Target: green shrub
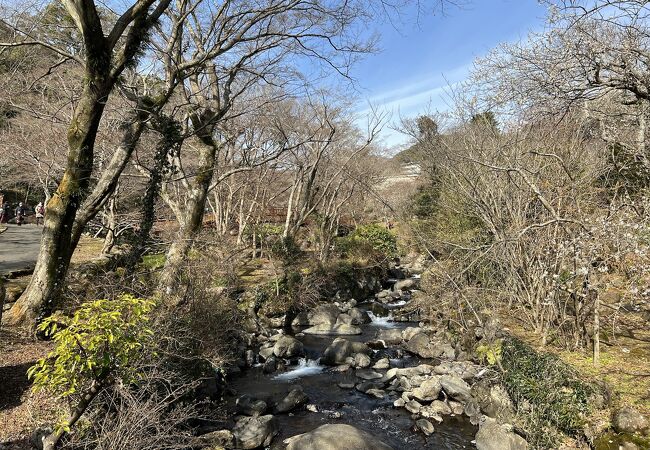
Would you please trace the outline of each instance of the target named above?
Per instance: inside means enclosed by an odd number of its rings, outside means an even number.
[[[152,300],[136,298],[130,295],[124,295],[114,300],[97,300],[85,303],[70,317],[59,314],[48,317],[38,327],[39,331],[53,338],[54,348],[45,358],[41,359],[29,369],[28,374],[35,390],[46,390],[70,401],[73,406],[73,413],[57,425],[58,438],[74,424],[81,414],[75,417],[74,410],[83,412],[102,388],[117,382],[130,383],[136,380],[138,375],[133,362],[143,354],[143,349],[151,339],[153,332],[148,326],[149,315],[155,305]]]
[[[431,218],[436,213],[439,196],[439,190],[431,184],[426,186],[420,186],[410,200],[410,208],[413,215],[419,219],[424,219]]]
[[[352,254],[362,256],[368,256],[368,252],[379,254],[385,257],[398,257],[397,239],[395,235],[389,230],[378,224],[369,224],[357,227],[349,236],[337,240],[337,248],[341,253]]]
[[[575,371],[556,356],[548,353],[539,353],[519,340],[512,338],[503,340],[501,348],[501,363],[504,370],[503,381],[508,392],[523,415],[529,443],[537,448],[556,448],[559,437],[552,429],[557,429],[572,437],[583,438],[585,420],[590,409],[589,400],[597,393],[595,388],[579,380]]]

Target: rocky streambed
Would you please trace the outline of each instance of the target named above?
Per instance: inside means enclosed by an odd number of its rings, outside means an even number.
[[[202,438],[210,448],[219,447],[245,449],[261,448],[302,450],[353,449],[460,449],[476,447],[480,449],[513,449],[526,448],[525,440],[483,414],[483,409],[491,409],[495,417],[510,407],[508,397],[493,387],[482,388],[482,400],[477,399],[476,385],[480,385],[487,370],[470,361],[465,351],[445,340],[444,333],[423,327],[411,320],[417,316],[407,310],[412,293],[417,293],[418,279],[414,278],[392,280],[391,287],[362,302],[353,300],[323,304],[294,318],[292,334],[278,330],[257,337],[256,350],[248,350],[245,355],[250,367],[234,377],[229,386],[231,394],[227,407],[231,417],[223,429],[207,433]]]

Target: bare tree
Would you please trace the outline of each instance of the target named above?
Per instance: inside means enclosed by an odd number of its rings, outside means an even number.
[[[8,48],[38,45],[53,51],[63,59],[75,61],[83,66],[83,86],[69,125],[67,137],[68,145],[66,169],[55,193],[46,206],[46,216],[40,251],[34,274],[26,291],[7,314],[6,319],[10,324],[30,324],[41,313],[41,309],[55,298],[62,287],[71,255],[71,249],[74,250],[73,229],[79,207],[87,200],[89,183],[93,169],[95,140],[107,101],[116,83],[126,68],[133,65],[148,33],[169,5],[170,0],[140,0],[127,7],[117,18],[105,35],[104,24],[96,4],[90,0],[76,1],[67,0],[62,3],[74,24],[83,44],[83,52],[76,54],[43,39],[32,37],[30,31],[17,24],[3,23],[15,31],[14,41],[0,43],[0,47]]]

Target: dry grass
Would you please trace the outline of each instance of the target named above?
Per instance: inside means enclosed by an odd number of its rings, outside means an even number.
[[[103,240],[90,237],[86,235],[82,236],[78,245],[73,255],[71,260],[73,264],[85,262],[90,261],[99,256],[101,252],[103,245]]]

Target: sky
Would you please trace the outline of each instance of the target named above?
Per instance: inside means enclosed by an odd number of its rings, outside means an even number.
[[[390,113],[394,122],[400,117],[413,117],[427,111],[443,111],[449,107],[445,92],[449,86],[466,78],[475,58],[483,55],[502,42],[515,42],[525,38],[530,31],[542,29],[546,9],[535,0],[467,0],[467,4],[460,7],[446,7],[444,14],[420,15],[419,20],[405,18],[401,24],[384,23],[378,30],[380,51],[367,57],[356,66],[352,73],[358,83],[359,101],[358,112],[362,117],[370,104]],[[395,151],[409,140],[405,136],[389,127],[384,127],[381,137],[384,144]]]

